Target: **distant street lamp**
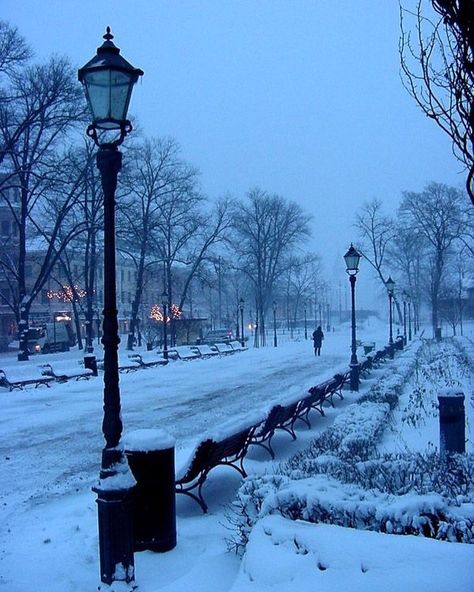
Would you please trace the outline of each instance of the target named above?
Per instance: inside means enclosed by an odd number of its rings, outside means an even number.
[[[167,327],[167,318],[168,296],[166,290],[164,290],[161,297],[162,299],[163,321],[163,358],[168,361],[168,350]]]
[[[389,275],[389,277],[385,284],[386,285],[389,301],[389,354],[391,359],[395,358],[394,357],[394,353],[393,330],[393,323],[392,306],[394,290],[395,285],[395,281]]]
[[[350,387],[351,391],[359,391],[359,364],[357,356],[356,326],[355,305],[355,292],[356,276],[358,272],[359,264],[361,256],[351,242],[351,245],[344,257],[346,265],[346,271],[348,274],[351,287],[351,326],[352,330],[351,349],[350,372]]]
[[[243,298],[240,298],[239,301],[240,312],[241,322],[241,344],[243,348],[245,345],[244,325],[243,320],[244,306],[244,302]]]
[[[127,113],[134,84],[144,72],[134,67],[120,55],[120,51],[112,41],[113,37],[108,26],[103,43],[97,50],[97,54],[78,71],[78,79],[83,84],[87,100],[92,116],[92,122],[87,129],[87,135],[92,138],[98,147],[97,164],[101,177],[104,199],[104,299],[103,322],[104,370],[104,413],[102,429],[106,444],[103,450],[99,482],[93,489],[97,494],[101,582],[108,586],[119,581],[122,590],[134,589],[134,567],[132,522],[129,495],[135,484],[120,442],[123,426],[121,418],[118,361],[118,347],[119,343],[116,292],[115,227],[115,192],[118,174],[122,164],[122,155],[118,148],[132,128]],[[119,134],[113,141],[104,141],[108,133]]]
[[[277,347],[278,345],[277,340],[276,321],[276,316],[277,304],[274,300],[272,304],[273,310],[273,319],[274,339],[274,347]]]

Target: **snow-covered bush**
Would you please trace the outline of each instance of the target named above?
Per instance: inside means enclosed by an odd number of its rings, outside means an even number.
[[[366,489],[354,484],[345,484],[327,475],[319,475],[297,480],[285,476],[263,475],[244,482],[234,503],[233,524],[237,531],[228,546],[239,552],[245,548],[251,528],[258,519],[270,514],[277,514],[293,520],[301,520],[313,523],[323,523],[393,534],[412,534],[456,542],[474,543],[474,517],[465,515],[455,506],[448,506],[442,495],[436,493],[422,494],[409,493],[397,495]],[[246,518],[238,520],[239,516]]]
[[[456,369],[462,358],[447,364],[448,370],[444,372],[439,361],[455,350],[452,345],[445,344],[435,352],[431,344],[424,342],[419,356],[405,356],[396,361],[395,366],[352,405],[338,416],[332,426],[315,438],[305,450],[299,452],[275,469],[275,473],[248,478],[241,487],[228,518],[234,534],[228,544],[238,552],[244,549],[251,529],[257,520],[268,514],[280,514],[286,518],[333,524],[400,534],[415,534],[452,541],[474,542],[474,513],[463,515],[463,502],[474,502],[474,455],[454,455],[445,460],[435,452],[378,455],[376,447],[410,378],[415,374],[415,384],[420,387],[408,404],[413,421],[421,421],[413,416],[415,408],[431,412],[430,399],[423,398],[420,377],[425,381],[431,376],[435,385],[454,386],[458,373]]]

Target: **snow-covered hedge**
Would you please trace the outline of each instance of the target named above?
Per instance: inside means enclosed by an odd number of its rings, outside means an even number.
[[[236,534],[229,542],[230,546],[238,551],[244,549],[251,529],[257,520],[268,514],[280,514],[287,518],[347,526],[400,534],[415,534],[452,541],[474,542],[474,512],[464,517],[460,504],[464,502],[474,502],[474,456],[462,455],[444,461],[437,453],[417,453],[377,455],[376,447],[408,379],[420,367],[414,356],[404,354],[391,368],[356,404],[351,405],[337,417],[333,425],[312,441],[307,449],[296,454],[287,462],[279,466],[274,474],[249,477],[243,484],[228,518]]]
[[[403,495],[394,495],[374,490],[367,490],[353,484],[344,484],[328,475],[319,475],[299,480],[295,480],[283,475],[264,475],[245,481],[239,492],[238,511],[246,520],[233,520],[238,529],[239,537],[230,543],[236,550],[244,548],[250,532],[249,528],[265,515],[276,514],[294,520],[301,520],[313,523],[324,523],[394,534],[412,534],[445,540],[469,543],[474,542],[474,519],[464,515],[461,508],[447,506],[444,497],[436,493],[425,494],[407,493]]]

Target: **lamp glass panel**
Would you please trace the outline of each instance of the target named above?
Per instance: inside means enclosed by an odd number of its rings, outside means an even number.
[[[107,70],[97,70],[99,71],[89,72],[84,75],[84,80],[88,100],[92,113],[94,122],[98,122],[98,127],[105,129],[116,129],[120,127],[119,122],[124,121],[126,119],[131,92],[134,82],[133,77],[121,71]]]

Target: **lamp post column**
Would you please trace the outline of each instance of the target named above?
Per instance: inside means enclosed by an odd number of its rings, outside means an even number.
[[[118,363],[118,348],[119,342],[116,297],[115,241],[115,192],[117,181],[117,175],[121,167],[122,157],[116,146],[106,145],[99,148],[97,155],[97,166],[101,174],[104,197],[104,299],[102,343],[104,347],[104,411],[102,429],[106,444],[102,452],[102,457],[99,482],[94,490],[97,494],[99,530],[100,570],[102,582],[110,585],[119,578],[129,584],[134,582],[134,567],[132,521],[129,494],[136,483],[129,469],[120,441],[122,429]],[[121,566],[122,576],[117,577],[117,566]]]
[[[165,300],[162,302],[163,314],[163,358],[168,361],[168,350],[167,327],[167,303]]]
[[[411,314],[411,302],[409,299],[408,304],[408,338],[410,342],[412,339],[412,333]]]
[[[240,342],[241,341],[240,336],[240,332],[239,313],[239,304],[237,300],[236,321],[237,319],[236,327],[237,331],[236,332],[236,340]]]
[[[390,291],[388,295],[389,297],[389,349],[390,347],[389,354],[391,359],[395,358],[394,357],[394,349],[393,334],[393,330],[392,307],[393,295]]]
[[[305,304],[304,311],[304,335],[306,341],[308,339],[307,326],[307,311],[306,306]]]
[[[242,347],[245,347],[245,342],[244,323],[243,318],[244,308],[243,304],[244,304],[242,299],[240,299],[240,307],[241,327],[241,343]]]
[[[351,288],[351,327],[352,331],[351,348],[350,375],[350,387],[351,391],[359,391],[359,365],[357,355],[356,327],[355,306],[355,293],[356,275],[354,274],[349,276]]]
[[[407,344],[407,304],[405,298],[403,301],[403,326],[404,330],[403,334],[404,346],[408,345]]]
[[[273,302],[273,320],[274,340],[274,347],[277,347],[278,345],[277,339],[276,322],[276,302]]]

